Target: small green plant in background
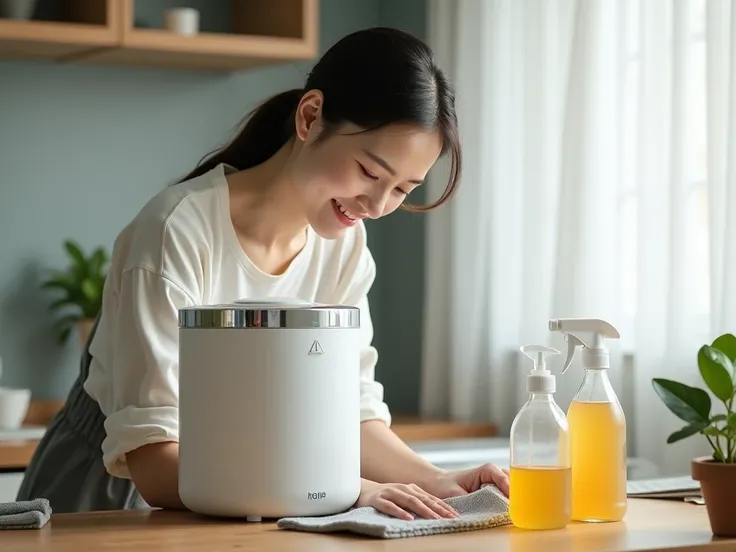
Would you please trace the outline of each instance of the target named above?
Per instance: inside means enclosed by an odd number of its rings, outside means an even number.
[[[104,248],[98,247],[87,256],[79,245],[73,241],[67,240],[62,244],[71,262],[66,269],[53,271],[48,279],[41,284],[43,289],[62,291],[62,296],[51,303],[50,308],[53,312],[65,312],[58,321],[60,342],[66,342],[76,323],[81,321],[95,319],[102,307],[102,295],[107,269],[108,255]]]
[[[652,383],[655,390],[666,406],[678,417],[687,423],[684,427],[668,436],[667,443],[673,443],[696,434],[704,435],[713,449],[713,460],[722,463],[736,463],[736,412],[734,412],[734,398],[736,394],[734,367],[736,363],[736,337],[731,334],[724,334],[715,339],[712,344],[702,346],[698,352],[697,361],[701,378],[715,398],[725,406],[725,413],[712,414],[712,399],[706,390],[667,379],[655,378]]]

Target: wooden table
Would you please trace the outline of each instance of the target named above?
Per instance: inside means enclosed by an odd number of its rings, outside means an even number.
[[[19,440],[15,441],[0,441],[0,470],[6,470],[25,469],[28,465],[38,445],[38,440]]]
[[[705,507],[677,501],[631,499],[627,516],[622,522],[606,524],[573,523],[564,530],[543,532],[527,532],[511,527],[506,527],[452,534],[389,540],[382,540],[344,534],[313,534],[279,529],[272,523],[253,524],[204,518],[191,513],[148,510],[53,515],[50,523],[41,530],[22,530],[0,531],[0,549],[16,552],[77,552],[85,550],[114,550],[123,552],[166,551],[186,552],[236,550],[240,552],[260,551],[279,552],[289,551],[308,552],[420,551],[425,552],[456,550],[464,552],[611,552],[669,550],[688,551],[736,551],[736,540],[716,539],[710,532]]]

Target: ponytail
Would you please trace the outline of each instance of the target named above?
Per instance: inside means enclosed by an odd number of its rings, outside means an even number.
[[[249,113],[244,120],[245,125],[236,137],[225,147],[206,156],[193,171],[178,182],[183,182],[202,175],[223,163],[231,166],[240,171],[256,166],[270,158],[291,139],[294,133],[294,118],[298,104],[303,94],[303,89],[292,89],[273,96]]]

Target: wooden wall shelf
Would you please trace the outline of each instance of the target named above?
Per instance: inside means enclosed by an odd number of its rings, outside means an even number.
[[[61,14],[64,18],[64,22],[31,20],[27,21],[0,19],[0,56],[6,59],[41,59],[57,61],[97,49],[116,46],[122,26],[121,13],[119,0],[68,0],[64,2]]]
[[[63,21],[14,21],[0,19],[0,57],[4,59],[39,59],[63,63],[72,63],[226,71],[238,70],[256,66],[314,59],[318,52],[318,0],[230,0],[229,17],[231,32],[203,32],[194,36],[181,36],[162,29],[140,28],[135,25],[135,2],[145,2],[151,0],[63,0]]]

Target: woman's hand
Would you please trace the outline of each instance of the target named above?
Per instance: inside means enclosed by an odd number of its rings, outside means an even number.
[[[459,515],[453,508],[438,498],[428,493],[416,485],[412,484],[380,484],[362,478],[361,492],[355,506],[359,507],[370,506],[384,513],[400,519],[410,520],[414,519],[412,513],[419,517],[429,519],[454,518]]]
[[[497,486],[505,496],[509,497],[509,477],[507,471],[503,470],[492,464],[485,464],[476,468],[457,471],[450,471],[436,476],[430,481],[424,484],[424,488],[438,497],[445,498],[467,494],[476,491],[485,485],[490,484]]]

